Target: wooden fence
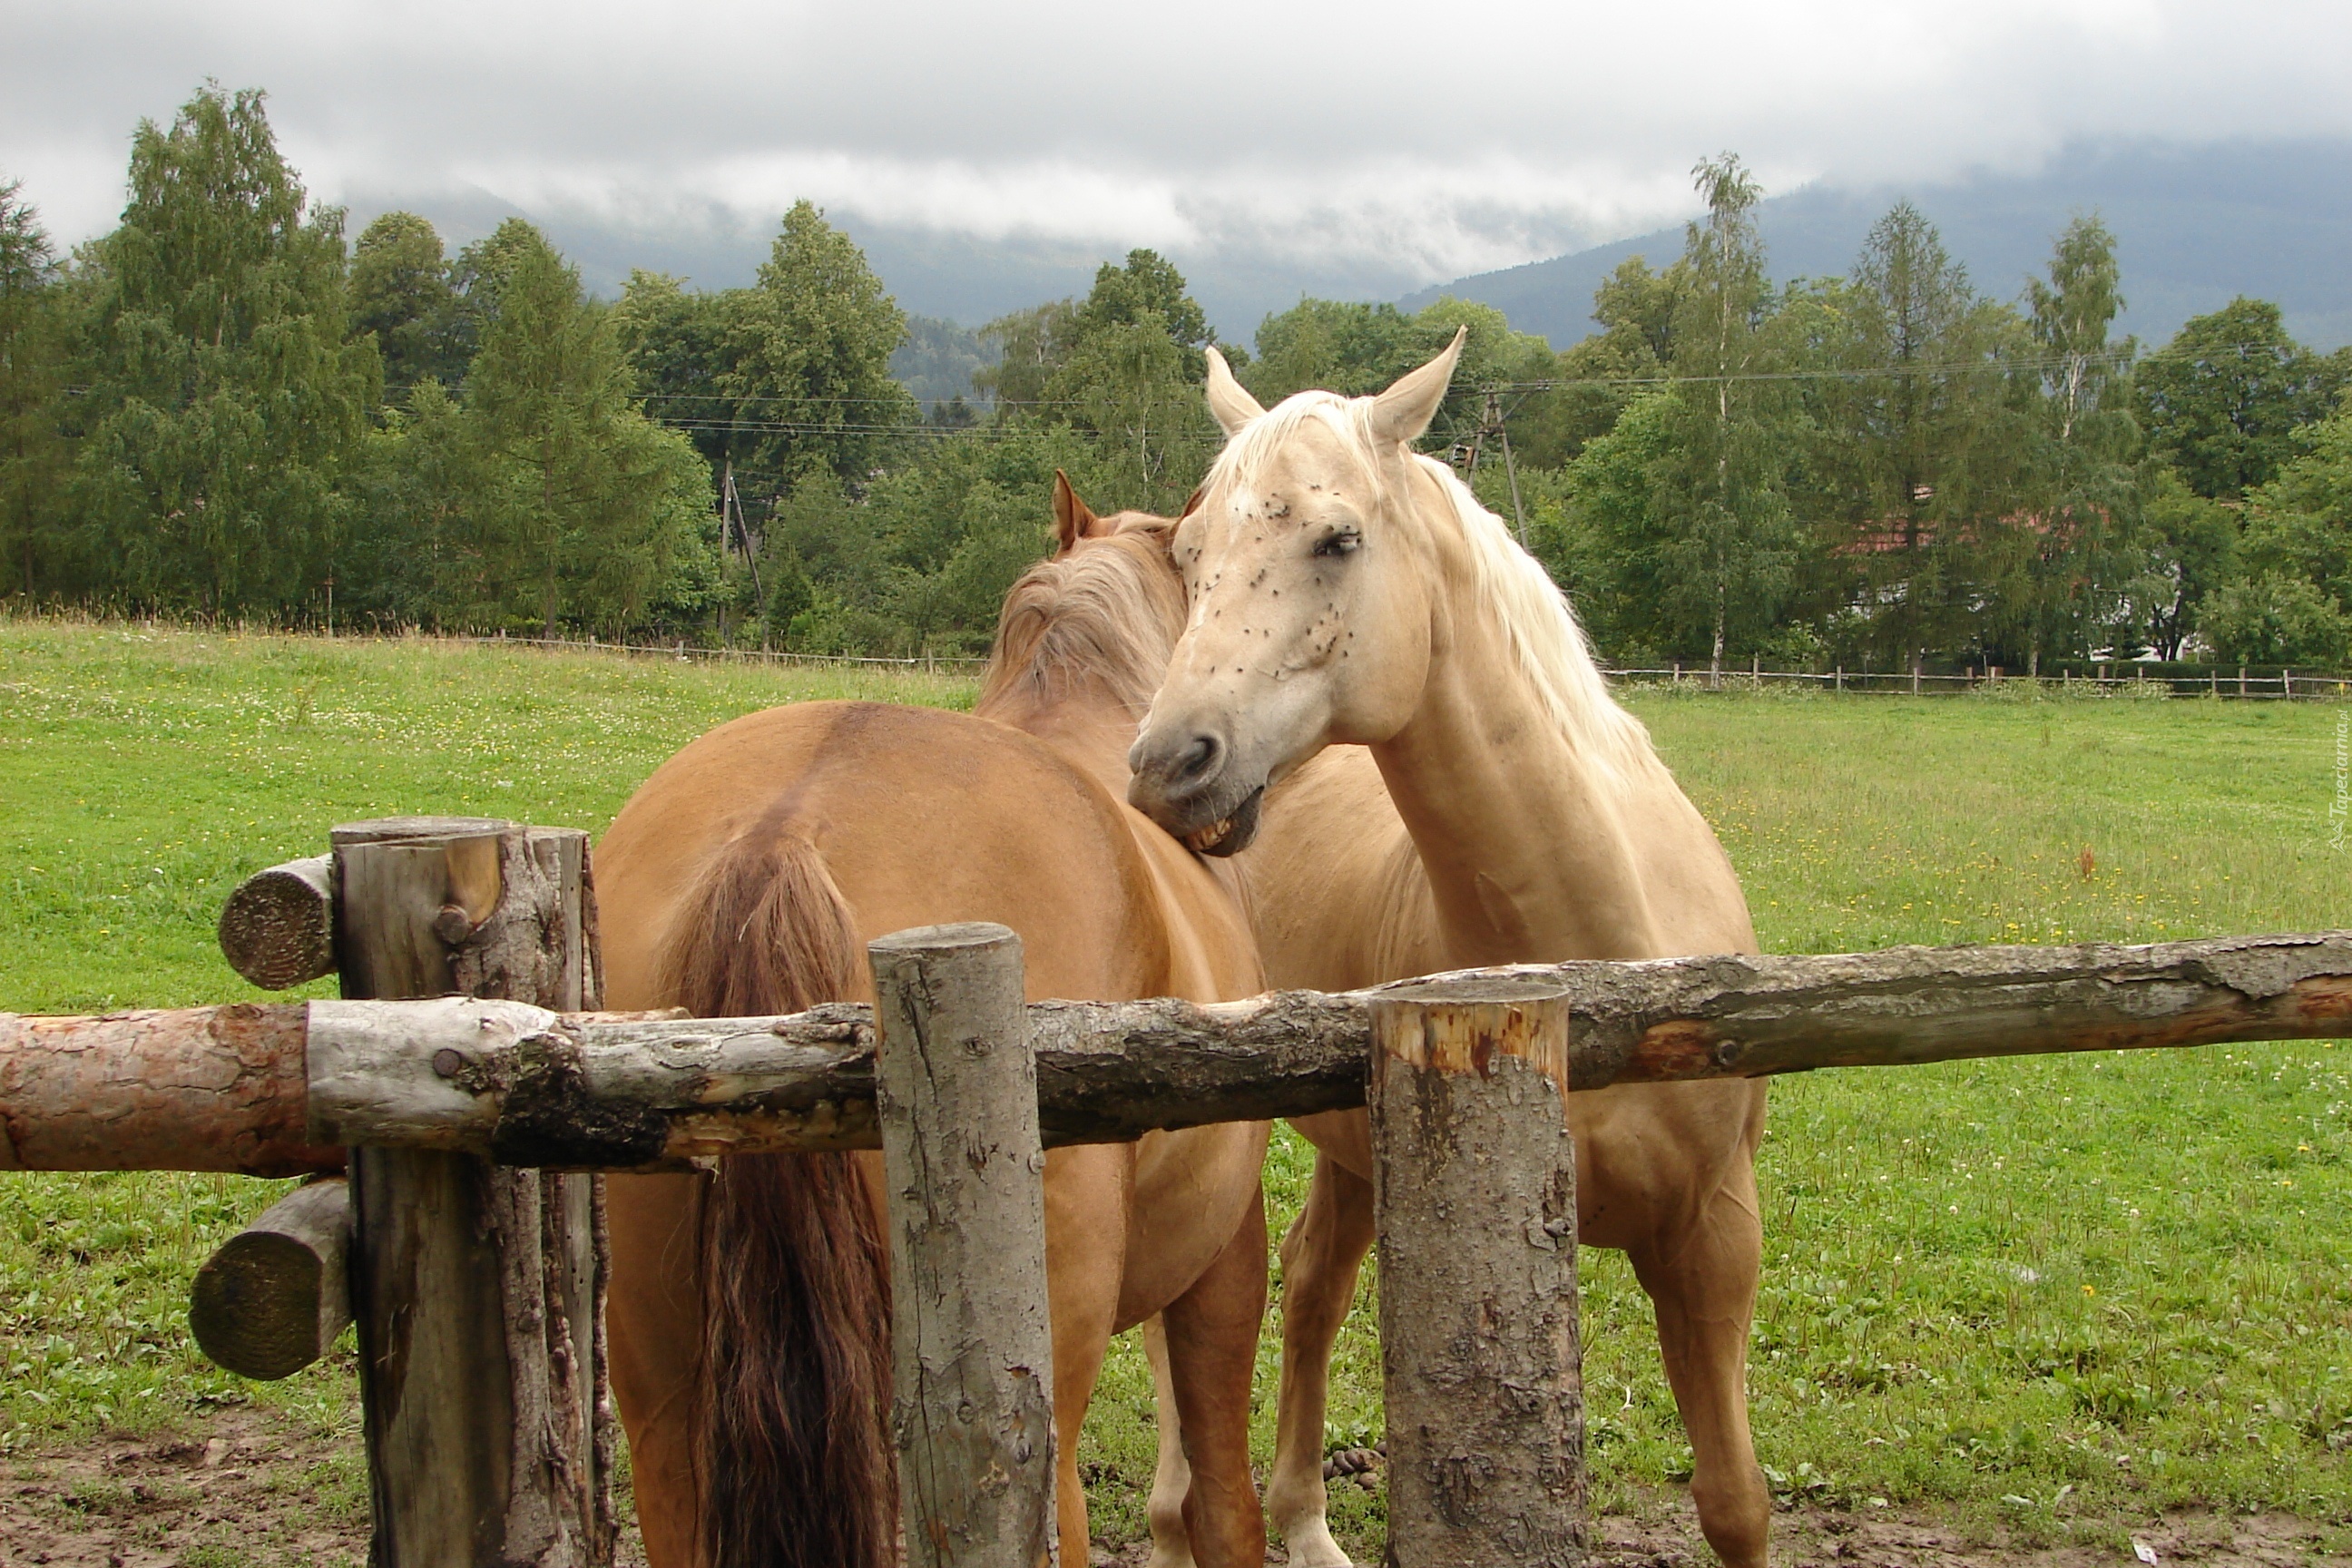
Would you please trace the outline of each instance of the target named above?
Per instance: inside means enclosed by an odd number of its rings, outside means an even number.
[[[1758,660],[1744,668],[1677,663],[1654,668],[1606,668],[1610,679],[1633,684],[1738,692],[1774,688],[1844,693],[1922,696],[1960,695],[1987,690],[2021,693],[2132,695],[2268,700],[2341,699],[2352,694],[2352,674],[2281,667],[2262,670],[2116,660],[2088,664],[2066,663],[2039,676],[1997,666],[1972,666],[1959,671],[1929,673],[1917,666],[1906,670],[1866,670],[1838,666],[1828,671],[1780,671],[1765,669]]]
[[[2121,947],[1916,949],[1829,957],[1717,957],[1473,971],[1340,996],[1296,992],[1225,1005],[1024,1003],[1018,937],[998,926],[929,927],[873,944],[877,1007],[836,1004],[780,1019],[601,1013],[593,877],[583,835],[485,820],[419,818],[339,827],[330,857],[267,870],[241,886],[221,918],[223,951],[256,984],[282,988],[339,972],[344,1000],[42,1018],[0,1016],[0,1170],[173,1169],[315,1174],[206,1262],[194,1286],[190,1321],[208,1355],[249,1376],[283,1376],[324,1354],[346,1322],[357,1322],[378,1565],[604,1565],[614,1554],[598,1171],[656,1169],[729,1152],[880,1147],[893,1195],[895,1422],[912,1562],[1030,1568],[1046,1560],[1054,1520],[1041,1177],[1046,1145],[1133,1139],[1145,1131],[1370,1104],[1390,1458],[1391,1561],[1402,1565],[1574,1562],[1584,1540],[1573,1161],[1560,1096],[1603,1085],[1996,1056],[2352,1035],[2352,931]],[[1512,1335],[1464,1332],[1473,1303],[1494,1303]],[[1475,1235],[1446,1216],[1491,1215]]]

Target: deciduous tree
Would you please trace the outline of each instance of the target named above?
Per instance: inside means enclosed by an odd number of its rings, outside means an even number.
[[[1709,210],[1688,226],[1681,269],[1684,280],[1672,326],[1672,397],[1662,408],[1673,436],[1651,471],[1654,494],[1630,566],[1646,578],[1668,646],[1703,650],[1717,676],[1735,638],[1751,647],[1769,627],[1790,581],[1796,533],[1787,497],[1787,466],[1795,446],[1788,427],[1796,405],[1769,376],[1775,363],[1768,332],[1773,306],[1755,213],[1762,188],[1735,155],[1699,163],[1693,178]]]
[[[2132,546],[2139,511],[2137,478],[2130,465],[2137,430],[2122,395],[2135,344],[2110,342],[2112,324],[2123,306],[2113,237],[2096,216],[2077,216],[2054,243],[2046,279],[2030,279],[2026,289],[2041,407],[2037,449],[2021,513],[1979,528],[1998,605],[1988,630],[2024,653],[2029,672],[2037,674],[2044,653],[2080,656],[2137,633],[2143,618],[2125,614],[2125,597],[2137,564]]]
[[[814,205],[803,200],[787,213],[754,289],[729,294],[725,301],[725,368],[718,379],[720,389],[736,403],[738,426],[760,427],[750,458],[758,466],[792,479],[824,469],[850,483],[861,482],[919,416],[911,395],[889,374],[888,361],[906,335],[906,319],[851,238],[828,224]]]
[[[454,386],[463,380],[471,339],[441,237],[429,221],[410,212],[392,212],[373,219],[353,245],[350,287],[353,330],[374,333],[383,362],[386,395],[396,402],[421,381],[431,379]]]
[[[358,452],[382,371],[373,340],[350,337],[340,211],[309,211],[303,188],[278,152],[257,91],[226,92],[209,86],[184,106],[169,131],[143,121],[133,138],[129,199],[121,227],[91,249],[94,310],[77,488],[84,526],[84,563],[94,584],[142,604],[226,613],[290,614],[321,593],[350,506],[339,481]]]
[[[2344,364],[2314,354],[2286,333],[2278,305],[2241,296],[2219,311],[2193,318],[2140,364],[2135,379],[2152,453],[2173,465],[2196,494],[2230,500],[2269,480],[2293,454],[2295,429],[2327,414],[2345,380]]]
[[[60,520],[61,485],[67,454],[58,426],[64,345],[64,298],[50,242],[33,206],[22,200],[17,182],[0,183],[0,582],[15,575],[17,587],[29,597],[43,584],[45,557],[53,548]]]

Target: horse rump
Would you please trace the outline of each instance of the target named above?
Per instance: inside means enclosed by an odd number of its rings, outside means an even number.
[[[698,1262],[704,1314],[703,1377],[695,1426],[704,1562],[711,1568],[887,1568],[897,1560],[895,1458],[885,1429],[890,1389],[887,1257],[859,1164],[845,1152],[741,1154],[721,1159],[703,1205]],[[792,1013],[851,994],[857,959],[851,913],[815,847],[799,834],[751,834],[732,840],[712,861],[675,928],[678,934],[666,956],[667,994],[698,1017]]]

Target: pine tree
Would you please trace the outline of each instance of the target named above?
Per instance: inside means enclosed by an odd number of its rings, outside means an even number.
[[[1981,634],[1988,539],[2021,510],[2031,455],[2031,422],[2008,363],[2022,354],[2024,326],[2014,311],[1980,297],[1924,215],[1904,201],[1874,226],[1848,283],[1824,296],[1826,311],[1841,327],[1832,353],[1846,374],[1818,383],[1819,455],[1846,528],[1844,559],[1857,568],[1853,597],[1863,607],[1876,651],[1897,660],[1971,647]]]
[[[536,597],[539,625],[552,637],[566,617],[625,627],[671,591],[682,567],[708,575],[716,539],[708,470],[685,437],[650,423],[630,405],[632,379],[609,313],[584,297],[577,272],[535,235],[513,245],[499,285],[498,304],[469,375],[466,419],[475,447],[483,497],[473,510],[474,532],[493,598],[515,611]]]

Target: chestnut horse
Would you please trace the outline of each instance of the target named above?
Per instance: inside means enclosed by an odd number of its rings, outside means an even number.
[[[1172,540],[1172,560],[1187,583],[1191,620],[1131,755],[1130,800],[1198,849],[1229,855],[1267,829],[1250,875],[1262,953],[1272,984],[1340,990],[1438,969],[1514,963],[1756,951],[1750,920],[1727,856],[1632,718],[1613,703],[1568,606],[1546,574],[1447,468],[1412,451],[1447,389],[1460,341],[1376,398],[1303,392],[1265,412],[1211,353],[1209,405],[1231,437]],[[1570,1097],[1582,1240],[1627,1251],[1654,1305],[1665,1369],[1695,1449],[1692,1493],[1708,1542],[1734,1568],[1764,1562],[1769,1500],[1748,1431],[1744,1362],[1761,1252],[1753,1161],[1764,1127],[1765,1085],[1735,1081],[1619,1087]],[[1320,1448],[1328,1358],[1371,1236],[1369,1139],[1362,1112],[1302,1121],[1319,1153],[1307,1205],[1283,1247],[1285,1360],[1276,1456],[1265,1503],[1298,1568],[1346,1563],[1326,1524]],[[1374,770],[1326,747],[1367,747]]]
[[[754,713],[711,731],[663,765],[625,806],[596,853],[610,1006],[683,1005],[698,1016],[766,1015],[871,995],[862,944],[906,927],[960,921],[1002,921],[1023,935],[1032,997],[1234,999],[1262,988],[1254,944],[1226,868],[1207,867],[1124,803],[1125,753],[1183,620],[1181,588],[1165,566],[1164,521],[1096,518],[1056,482],[1061,555],[1031,570],[1009,595],[985,685],[973,715],[876,703],[811,702]],[[897,1496],[884,1421],[890,1396],[878,1156],[732,1156],[705,1173],[614,1176],[610,1184],[612,1361],[648,1557],[656,1568],[887,1568],[898,1562]],[[1045,1173],[1061,1560],[1087,1560],[1087,1508],[1076,1468],[1077,1433],[1111,1334],[1159,1312],[1192,1468],[1180,1525],[1202,1565],[1258,1568],[1265,1533],[1246,1458],[1250,1383],[1265,1294],[1265,1239],[1259,1176],[1268,1129],[1260,1122],[1148,1135],[1140,1143],[1053,1150]]]

